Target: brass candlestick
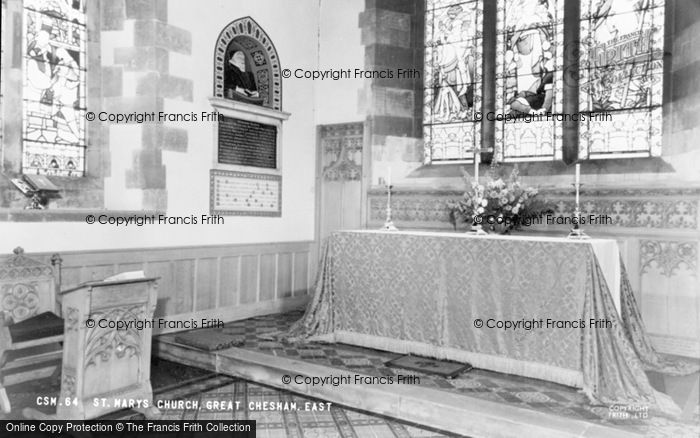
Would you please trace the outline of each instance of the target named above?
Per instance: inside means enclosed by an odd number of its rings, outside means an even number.
[[[393,186],[387,183],[387,200],[386,215],[386,219],[384,224],[381,229],[385,231],[398,231],[392,220],[391,215],[391,190]]]
[[[586,234],[582,230],[579,225],[580,217],[579,189],[582,184],[578,183],[571,184],[575,187],[576,193],[576,197],[574,214],[575,218],[573,227],[567,237],[571,239],[589,239],[590,237]]]

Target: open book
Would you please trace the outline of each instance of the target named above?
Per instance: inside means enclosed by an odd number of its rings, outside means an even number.
[[[144,271],[140,270],[141,271],[135,271],[123,272],[106,278],[102,281],[108,282],[115,281],[120,281],[138,279],[145,278]]]

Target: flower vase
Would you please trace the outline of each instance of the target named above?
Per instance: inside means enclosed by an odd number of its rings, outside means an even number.
[[[484,227],[489,234],[496,234],[505,235],[510,234],[511,229],[512,231],[512,226],[506,224],[500,223],[501,224],[498,223],[494,224],[489,224],[485,227]]]

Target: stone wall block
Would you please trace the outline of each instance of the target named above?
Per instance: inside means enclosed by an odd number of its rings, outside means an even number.
[[[126,11],[125,0],[108,0],[99,2],[100,5],[101,31],[114,31],[123,30],[126,17]]]
[[[122,48],[116,48],[114,52],[114,63],[123,66],[126,71],[143,71],[145,70],[156,71],[160,73],[168,73],[169,69],[169,55],[167,50],[161,47],[124,47]]]
[[[167,20],[167,0],[125,0],[125,14],[127,19],[155,19],[166,22]]]

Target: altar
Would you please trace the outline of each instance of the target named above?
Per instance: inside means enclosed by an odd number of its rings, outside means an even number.
[[[594,403],[639,403],[668,413],[677,414],[678,409],[670,398],[652,389],[644,370],[653,369],[684,373],[681,369],[657,356],[649,344],[615,241],[599,239],[582,240],[517,236],[483,236],[447,233],[365,231],[337,231],[328,238],[321,259],[314,298],[293,332],[320,341],[339,342],[395,352],[471,363],[474,367],[550,381],[581,388]]]

